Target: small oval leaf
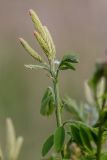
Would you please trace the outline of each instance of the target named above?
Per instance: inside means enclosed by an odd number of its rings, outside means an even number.
[[[96,130],[94,129],[96,128],[91,128],[90,130],[93,142],[97,145],[98,143],[98,134]]]
[[[74,55],[68,54],[69,55],[65,55],[62,59],[62,62],[67,61],[65,62],[78,63],[79,62],[78,58]]]
[[[91,138],[92,138],[90,134],[90,132],[87,128],[83,127],[80,127],[80,136],[82,140],[83,146],[87,149],[91,151],[92,149],[93,151],[93,148],[91,144]]]
[[[54,135],[53,135],[49,136],[49,137],[45,142],[43,145],[42,150],[42,156],[44,156],[49,152],[53,145],[54,139]]]
[[[65,137],[65,131],[63,126],[62,126],[58,128],[57,129],[54,136],[54,145],[57,152],[60,152],[62,149],[64,143]]]
[[[70,55],[65,55],[62,59],[59,65],[59,68],[57,69],[61,70],[65,70],[70,69],[75,70],[75,68],[73,64],[76,63],[78,63],[79,62],[76,56]]]
[[[79,133],[79,129],[77,125],[73,124],[71,126],[71,132],[73,139],[77,144],[81,146],[82,145],[82,141]]]
[[[46,90],[44,95],[42,99],[40,113],[44,116],[48,116],[52,114],[54,109],[54,96],[53,89],[50,87],[49,86]]]

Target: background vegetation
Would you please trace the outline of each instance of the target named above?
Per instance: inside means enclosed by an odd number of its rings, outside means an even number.
[[[25,68],[23,64],[33,63],[33,59],[25,53],[25,52],[20,46],[18,42],[18,37],[24,36],[26,40],[30,41],[37,48],[35,41],[32,37],[32,31],[33,25],[29,22],[31,21],[27,13],[29,8],[33,8],[38,13],[40,18],[48,27],[52,34],[55,43],[57,47],[57,54],[60,58],[67,51],[73,51],[79,54],[80,59],[80,63],[77,68],[77,71],[73,73],[67,72],[63,73],[60,78],[61,84],[60,89],[63,95],[67,94],[70,96],[78,99],[78,101],[84,99],[84,80],[90,77],[90,73],[92,72],[95,61],[99,58],[107,58],[104,54],[106,48],[107,42],[107,23],[106,19],[107,9],[107,4],[106,0],[99,1],[97,0],[94,1],[90,0],[74,0],[63,1],[61,0],[57,1],[47,0],[26,0],[28,1],[22,0],[9,0],[11,1],[4,0],[0,0],[0,21],[1,19],[0,28],[0,141],[3,145],[3,139],[5,135],[5,120],[8,116],[12,118],[18,135],[24,136],[24,143],[20,157],[20,159],[38,159],[40,155],[41,146],[44,139],[53,129],[54,124],[54,120],[52,117],[49,122],[49,120],[41,117],[39,113],[40,105],[40,100],[44,92],[44,90],[49,83],[48,78],[43,75],[45,74],[41,72],[30,71]],[[66,114],[66,117],[70,118],[70,115]]]

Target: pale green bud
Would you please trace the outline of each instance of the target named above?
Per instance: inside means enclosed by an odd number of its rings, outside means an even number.
[[[33,12],[35,11],[31,9],[30,8],[29,13],[34,24],[34,26],[40,34],[44,37],[44,33],[45,35],[44,30],[44,29],[42,24],[39,18],[35,12]]]
[[[22,138],[21,136],[17,138],[16,143],[14,150],[13,159],[16,160],[17,160],[22,146],[24,138],[23,140],[23,136]]]
[[[49,43],[49,45],[51,52],[52,57],[55,58],[56,51],[54,43],[51,35],[47,27],[45,25],[44,28],[46,34],[47,40],[46,38],[48,45]]]
[[[48,59],[52,59],[50,52],[51,52],[49,47],[48,44],[47,44],[39,33],[35,31],[34,34],[37,40],[44,51],[46,55],[48,58]]]
[[[6,159],[11,160],[17,160],[18,156],[20,152],[21,146],[22,148],[23,141],[23,137],[19,136],[21,137],[16,138],[15,130],[11,119],[9,117],[6,122],[7,128],[7,139],[6,143],[7,141],[6,146]]]
[[[14,153],[15,144],[16,140],[16,137],[14,127],[11,119],[9,117],[6,122],[7,128],[7,141],[6,146],[7,144],[6,149],[7,152],[6,155],[9,159],[11,159]]]
[[[34,12],[31,8],[29,12],[35,27],[37,31],[38,32],[34,32],[34,34],[40,45],[44,51],[49,60],[51,60],[55,58],[55,52],[56,54],[55,46],[53,42],[52,38],[46,26],[43,26],[40,20],[35,12]]]
[[[40,55],[33,49],[31,47],[23,38],[19,38],[20,41],[22,45],[29,54],[38,61],[40,62],[44,62],[43,61]]]

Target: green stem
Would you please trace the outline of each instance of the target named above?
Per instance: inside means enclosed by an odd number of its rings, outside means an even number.
[[[55,70],[55,66],[53,61],[49,62],[50,64],[50,71],[51,75],[53,78],[53,83],[55,98],[55,113],[56,117],[57,127],[60,127],[62,124],[61,114],[60,101],[59,91],[58,80],[58,71]]]
[[[102,126],[100,125],[98,134],[98,138],[97,149],[96,160],[100,160],[101,151],[102,145],[102,137],[103,131],[102,130]]]
[[[62,121],[61,114],[60,101],[59,92],[59,88],[57,78],[56,78],[54,82],[53,81],[54,87],[55,101],[55,113],[56,117],[57,127],[63,126],[62,125]],[[61,158],[61,160],[63,159],[63,149],[60,154]]]
[[[101,152],[102,147],[102,143],[103,129],[103,124],[101,123],[99,127],[98,135],[98,139],[97,148],[96,160],[100,160]],[[99,111],[99,117],[102,117],[101,116],[101,112],[102,112],[104,108],[106,103],[106,99],[104,99],[102,105],[102,107]],[[105,95],[107,91],[107,81],[106,79],[106,84],[104,92]],[[98,118],[100,119],[102,118]]]
[[[101,123],[98,129],[98,138],[97,147],[96,160],[100,160],[101,151],[102,143],[102,136],[103,132],[102,129],[102,125]],[[101,114],[102,109],[100,109],[100,108],[97,97],[95,95],[96,104],[99,114],[99,120],[101,116]],[[103,106],[102,107],[103,109]]]
[[[55,81],[52,83],[54,83],[54,87],[55,99],[55,106],[56,112],[55,110],[56,117],[57,127],[60,127],[62,125],[61,114],[60,101],[59,103],[60,100],[59,95],[59,91],[58,82],[56,78]]]
[[[57,127],[63,126],[62,125],[61,110],[60,103],[59,89],[58,80],[58,71],[55,71],[55,66],[53,62],[51,62],[50,65],[50,72],[53,79],[53,84],[55,99],[55,111],[56,119]],[[60,154],[61,160],[63,159],[63,152],[62,150]]]

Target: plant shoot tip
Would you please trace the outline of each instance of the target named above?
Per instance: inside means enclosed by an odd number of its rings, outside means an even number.
[[[32,10],[34,9],[29,9],[29,15],[31,16],[34,11]]]

